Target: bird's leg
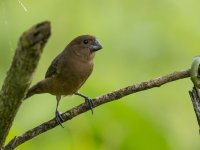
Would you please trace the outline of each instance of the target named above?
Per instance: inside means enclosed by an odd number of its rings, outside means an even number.
[[[93,103],[92,99],[88,98],[90,97],[85,96],[80,93],[79,94],[78,92],[74,94],[77,95],[85,99],[85,102],[88,103],[89,106],[92,113],[93,114],[94,103]]]
[[[61,96],[56,96],[57,103],[56,107],[55,118],[57,123],[61,125],[60,126],[64,128],[64,127],[61,122],[65,121],[64,120],[61,115],[59,111],[58,110],[59,103],[61,98]]]

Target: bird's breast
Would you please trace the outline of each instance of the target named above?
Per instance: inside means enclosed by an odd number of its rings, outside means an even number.
[[[76,65],[72,67],[72,66],[64,68],[63,69],[62,73],[59,75],[58,79],[60,83],[59,91],[61,91],[61,95],[71,95],[78,91],[80,88],[84,83],[90,75],[92,72],[93,68],[93,64],[89,64],[77,63]]]

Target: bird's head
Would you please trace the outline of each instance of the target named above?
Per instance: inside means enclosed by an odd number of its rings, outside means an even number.
[[[84,59],[88,59],[90,60],[94,58],[95,52],[101,49],[102,49],[102,47],[98,40],[97,40],[95,36],[89,35],[83,35],[79,36],[74,39],[70,42],[68,46],[70,47],[71,51],[77,55],[78,56],[82,57]]]

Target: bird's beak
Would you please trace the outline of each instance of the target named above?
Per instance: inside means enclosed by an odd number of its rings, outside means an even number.
[[[94,40],[96,41],[92,44],[91,50],[90,48],[91,52],[93,52],[97,51],[103,48],[101,44],[100,44],[98,40]]]

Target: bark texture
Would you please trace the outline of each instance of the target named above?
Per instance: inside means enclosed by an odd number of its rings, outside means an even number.
[[[45,44],[50,35],[50,24],[47,20],[34,26],[25,32],[23,34],[20,38],[18,44],[12,63],[3,84],[2,88],[0,92],[0,150],[3,145],[5,141],[9,131],[12,125],[12,123],[21,104],[26,91],[27,91],[31,82],[32,76],[36,68],[41,55]]]
[[[189,90],[189,95],[190,95],[193,106],[196,116],[199,127],[199,134],[200,132],[200,93],[198,88],[194,86],[192,90],[190,92]]]

